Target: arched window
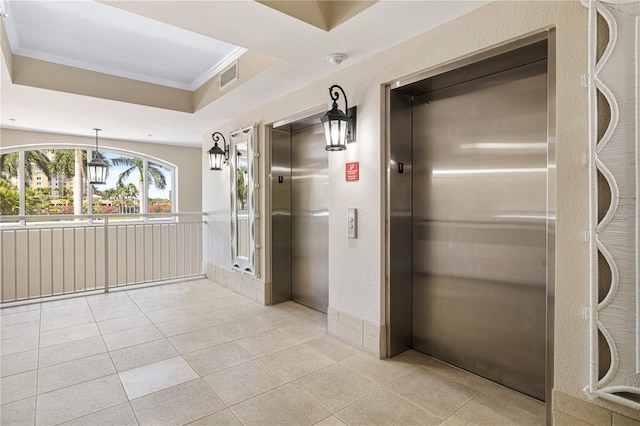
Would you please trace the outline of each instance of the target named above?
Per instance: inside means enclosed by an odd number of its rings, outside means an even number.
[[[174,213],[175,181],[175,166],[166,162],[140,154],[110,148],[100,149],[99,155],[110,165],[106,185],[89,185],[86,174],[87,159],[93,158],[93,149],[81,146],[48,146],[0,150],[0,215],[98,214]]]

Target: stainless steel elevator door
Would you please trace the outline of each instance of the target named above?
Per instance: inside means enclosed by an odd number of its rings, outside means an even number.
[[[329,197],[328,160],[327,151],[324,150],[324,137],[321,125],[318,120],[318,124],[291,131],[291,178],[292,248],[292,300],[322,312],[326,313],[328,305],[328,201]]]
[[[431,92],[418,98],[430,101],[415,104],[413,110],[413,223],[412,346],[418,350],[542,400],[545,394],[546,269],[547,62],[543,60]]]

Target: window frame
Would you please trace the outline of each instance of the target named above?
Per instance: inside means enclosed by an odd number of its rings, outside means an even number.
[[[169,199],[171,207],[170,213],[177,213],[177,180],[178,166],[162,159],[135,151],[107,146],[101,146],[99,151],[124,155],[139,158],[143,160],[143,181],[142,190],[140,196],[140,214],[148,214],[149,208],[149,187],[146,177],[148,173],[149,162],[157,164],[170,170],[171,176],[171,181]],[[19,207],[18,216],[27,216],[26,211],[26,178],[24,173],[26,157],[25,152],[30,151],[59,150],[68,149],[81,150],[85,151],[88,159],[93,157],[94,147],[89,145],[81,144],[36,144],[32,145],[23,145],[4,148],[0,148],[1,155],[17,152],[20,173],[17,178],[17,184],[19,195]],[[89,215],[94,214],[93,209],[93,204],[88,201],[93,199],[93,190],[92,185],[87,185],[87,189],[85,197],[87,201],[87,213]],[[49,182],[49,188],[54,181],[57,187],[59,183],[57,177],[53,177]],[[69,218],[76,215],[70,214]],[[37,215],[27,215],[30,216],[39,216]]]

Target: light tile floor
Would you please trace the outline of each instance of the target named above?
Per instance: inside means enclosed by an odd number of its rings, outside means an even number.
[[[182,425],[377,425],[447,425],[480,424],[496,426],[544,424],[544,404],[411,350],[392,360],[380,360],[361,352],[326,334],[326,316],[292,302],[266,307],[254,303],[210,281],[200,280],[1,309],[0,323],[1,425]]]

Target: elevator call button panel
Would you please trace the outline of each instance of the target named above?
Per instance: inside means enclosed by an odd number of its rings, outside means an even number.
[[[348,211],[348,237],[351,238],[357,238],[357,209],[353,208],[349,208]]]

